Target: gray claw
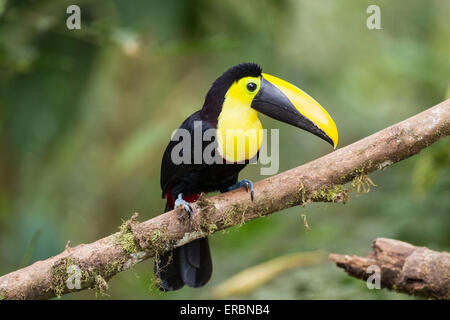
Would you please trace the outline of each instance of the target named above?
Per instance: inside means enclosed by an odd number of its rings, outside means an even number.
[[[244,179],[239,183],[242,184],[246,189],[248,193],[250,190],[251,201],[253,201],[254,197],[254,186],[252,181],[247,179]]]
[[[243,179],[228,189],[229,191],[237,189],[241,187],[245,187],[246,191],[248,192],[250,191],[251,200],[253,201],[254,197],[254,185],[252,181],[248,179]]]

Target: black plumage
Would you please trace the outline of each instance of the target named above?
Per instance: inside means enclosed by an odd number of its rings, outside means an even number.
[[[209,164],[203,163],[194,164],[194,152],[191,152],[191,164],[173,164],[171,157],[171,153],[178,141],[171,141],[164,152],[161,169],[161,186],[163,195],[167,200],[166,211],[173,210],[173,200],[181,193],[186,201],[195,200],[201,192],[219,191],[224,192],[238,181],[238,174],[245,167],[246,163],[234,164],[217,163]],[[155,275],[161,280],[159,286],[162,291],[178,290],[185,285],[193,287],[203,286],[211,278],[212,268],[211,256],[207,238],[202,238],[160,255],[155,264]],[[226,92],[234,82],[244,77],[261,77],[261,69],[258,65],[251,63],[243,63],[231,68],[221,75],[212,85],[206,96],[202,109],[194,113],[183,122],[179,128],[188,130],[193,138],[194,134],[194,122],[199,121],[202,126],[202,133],[209,129],[216,129],[218,117],[221,111]],[[202,150],[211,142],[205,141],[202,146]],[[191,139],[191,146],[193,150],[194,139]]]

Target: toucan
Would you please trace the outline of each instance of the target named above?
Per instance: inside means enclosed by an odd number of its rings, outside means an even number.
[[[163,155],[161,169],[161,185],[163,198],[166,198],[166,212],[178,207],[190,214],[191,210],[189,203],[195,202],[202,193],[217,191],[223,192],[244,187],[253,199],[253,182],[247,179],[238,180],[238,174],[249,162],[257,156],[262,143],[261,124],[258,115],[261,113],[280,121],[308,131],[326,141],[336,148],[338,141],[338,133],[335,123],[328,113],[316,100],[294,85],[277,77],[262,72],[261,67],[254,63],[242,63],[230,68],[214,81],[206,95],[202,108],[187,118],[177,130],[183,129],[193,135],[196,126],[200,123],[202,132],[207,130],[216,132],[214,143],[213,152],[224,161],[206,162],[207,161],[178,162],[173,160],[173,151],[179,141],[171,140]],[[158,288],[162,291],[170,291],[180,289],[185,285],[196,288],[205,285],[211,277],[212,271],[211,254],[206,236],[159,255],[155,260],[154,271]],[[243,134],[249,130],[254,130],[255,134]],[[206,144],[202,142],[201,147],[205,148]]]

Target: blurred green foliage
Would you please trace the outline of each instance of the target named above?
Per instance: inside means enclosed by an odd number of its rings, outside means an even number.
[[[200,108],[205,94],[213,80],[230,66],[246,61],[256,61],[268,72],[296,84],[316,98],[333,116],[340,131],[340,147],[350,143],[428,108],[445,99],[450,82],[450,2],[446,0],[420,1],[376,1],[381,8],[382,30],[366,29],[366,7],[375,1],[296,1],[213,1],[135,0],[77,1],[82,13],[82,30],[66,29],[66,7],[74,1],[14,1],[0,0],[0,275],[12,271],[23,264],[49,257],[61,251],[69,239],[73,245],[93,241],[116,231],[119,224],[136,210],[142,219],[148,219],[162,212],[165,203],[160,196],[159,178],[160,160],[171,133],[188,115]],[[375,237],[390,237],[439,250],[450,250],[450,210],[449,140],[445,139],[412,158],[371,176],[378,186],[368,194],[353,197],[346,205],[316,204],[301,208],[295,208],[210,237],[215,268],[212,281],[202,289],[187,289],[163,295],[152,288],[152,262],[146,262],[112,279],[108,295],[113,298],[169,299],[176,298],[208,298],[214,286],[242,269],[286,253],[320,249],[329,252],[365,254]],[[398,299],[406,296],[381,290],[368,290],[364,282],[352,279],[329,262],[316,266],[302,268],[284,275],[244,297],[278,299],[331,298]],[[331,151],[327,144],[311,135],[263,117],[265,127],[280,127],[280,170],[285,170],[311,160]],[[258,180],[258,166],[248,166],[240,176]],[[70,294],[66,298],[96,298],[93,291]],[[306,214],[312,231],[305,233],[300,214]]]

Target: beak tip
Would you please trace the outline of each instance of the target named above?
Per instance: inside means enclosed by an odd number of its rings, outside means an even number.
[[[329,132],[325,133],[326,139],[333,148],[335,151],[337,148],[338,144],[338,140],[337,135],[328,134],[328,133]]]

